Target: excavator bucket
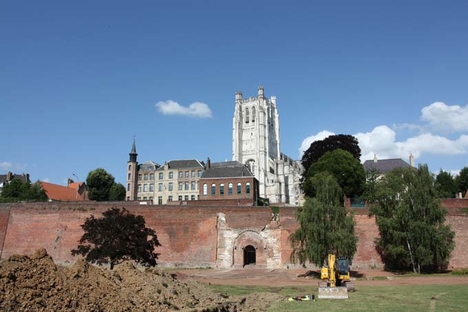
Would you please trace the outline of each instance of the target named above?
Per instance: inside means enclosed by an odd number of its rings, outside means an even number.
[[[347,287],[325,287],[319,286],[318,289],[318,299],[348,299],[348,292]]]

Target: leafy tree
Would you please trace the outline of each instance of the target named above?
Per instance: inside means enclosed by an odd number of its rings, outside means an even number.
[[[311,183],[317,192],[314,198],[307,197],[303,206],[298,209],[296,213],[296,217],[300,227],[289,237],[293,250],[291,257],[292,262],[298,261],[303,265],[307,260],[318,266],[322,266],[329,253],[333,253],[339,256],[347,257],[352,259],[357,249],[357,238],[354,234],[354,228],[355,224],[353,216],[347,213],[346,209],[340,203],[343,193],[335,178],[330,174],[326,172],[321,172],[311,178]]]
[[[154,231],[146,227],[144,218],[130,213],[124,208],[120,209],[114,207],[104,212],[102,218],[96,218],[92,215],[86,219],[82,227],[85,232],[81,238],[78,247],[72,250],[72,255],[81,255],[85,257],[86,261],[99,264],[109,263],[112,270],[114,265],[126,260],[133,260],[144,265],[153,266],[157,264],[156,260],[159,254],[154,252],[155,247],[161,246]]]
[[[426,165],[421,165],[417,168],[397,168],[388,173],[378,182],[377,199],[374,205],[370,209],[370,215],[375,215],[377,224],[380,232],[380,237],[376,240],[377,248],[382,257],[387,269],[397,269],[402,270],[411,269],[416,273],[436,268],[442,268],[446,265],[454,246],[454,233],[449,226],[445,224],[446,210],[442,208],[440,202],[436,197],[434,178]]]
[[[120,183],[115,183],[111,186],[109,194],[109,200],[112,201],[122,201],[125,199],[126,191],[125,187]]]
[[[0,193],[0,202],[8,202],[31,201],[47,201],[48,199],[47,195],[38,182],[32,184],[29,182],[24,182],[19,179],[14,179],[4,186]]]
[[[456,182],[452,175],[446,171],[440,170],[440,171],[437,175],[435,181],[435,186],[438,198],[454,198],[457,192],[457,187]]]
[[[348,152],[341,149],[338,149],[333,151],[325,153],[320,159],[311,166],[305,176],[305,180],[303,184],[304,192],[306,196],[313,197],[315,196],[315,190],[311,178],[320,172],[327,171],[334,176],[346,196],[351,197],[358,195],[361,195],[365,181],[365,173],[362,165],[359,160],[355,158]]]
[[[465,168],[462,168],[458,176],[457,175],[455,179],[457,186],[458,192],[461,192],[463,197],[468,189],[468,167],[463,167]]]
[[[114,177],[102,168],[98,168],[93,171],[89,172],[86,181],[88,188],[88,196],[90,200],[105,201],[109,200],[111,187],[116,183]]]
[[[314,141],[310,146],[304,153],[301,161],[304,168],[304,172],[307,172],[312,165],[316,162],[327,152],[333,151],[337,149],[341,149],[347,151],[351,153],[353,157],[359,160],[361,156],[361,150],[358,141],[354,136],[350,135],[338,134],[340,135],[332,135],[324,139],[325,140]]]
[[[365,172],[366,176],[365,184],[364,185],[362,197],[370,204],[372,204],[376,202],[377,198],[377,184],[381,175],[379,171],[375,168],[373,168]]]

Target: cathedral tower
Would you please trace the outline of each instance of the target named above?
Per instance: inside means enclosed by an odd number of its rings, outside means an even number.
[[[138,168],[137,155],[136,148],[135,139],[134,139],[131,151],[129,154],[129,160],[127,163],[127,175],[126,196],[126,200],[130,200],[132,201],[137,199],[137,194],[138,188],[137,190],[138,178]]]

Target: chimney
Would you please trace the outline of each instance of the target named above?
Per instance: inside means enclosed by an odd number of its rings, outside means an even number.
[[[7,180],[7,182],[11,181],[13,175],[12,172],[7,172],[6,182]]]
[[[377,157],[376,153],[375,155],[374,153],[374,158],[373,159],[374,163],[377,163],[378,162]]]
[[[69,185],[75,182],[71,179],[69,178],[68,178],[67,185],[67,186],[71,186]]]
[[[411,167],[415,167],[414,157],[411,152],[409,158],[410,165]]]
[[[207,163],[206,168],[209,169],[211,168],[211,162],[209,156],[207,159]]]

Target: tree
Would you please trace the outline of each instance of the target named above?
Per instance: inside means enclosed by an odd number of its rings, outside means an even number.
[[[355,224],[353,216],[347,213],[346,209],[340,203],[343,193],[335,178],[330,174],[326,172],[320,172],[311,179],[311,183],[317,192],[314,198],[307,197],[303,206],[298,209],[296,213],[296,218],[299,223],[299,228],[289,237],[293,250],[291,257],[292,262],[298,261],[303,265],[307,260],[318,266],[322,266],[329,253],[331,253],[352,259],[357,249],[357,238],[354,234],[354,228]]]
[[[45,192],[42,188],[39,182],[32,184],[29,182],[24,182],[19,179],[14,179],[4,186],[0,193],[0,202],[8,202],[31,201],[47,201],[48,198]]]
[[[461,169],[460,173],[456,176],[455,180],[457,185],[458,192],[461,192],[463,197],[468,189],[468,167],[465,167]]]
[[[121,201],[125,200],[126,190],[124,186],[120,183],[115,183],[111,186],[109,194],[109,200],[112,201]]]
[[[124,208],[120,209],[114,207],[104,212],[102,218],[96,218],[92,215],[86,219],[82,227],[85,232],[81,238],[78,247],[72,250],[72,255],[81,255],[85,257],[86,261],[99,264],[109,263],[112,270],[114,265],[126,260],[133,260],[144,265],[153,266],[157,264],[156,260],[159,254],[154,252],[156,247],[161,246],[154,231],[146,227],[144,218],[130,213]]]
[[[439,173],[437,175],[435,181],[435,186],[437,193],[437,197],[440,198],[454,198],[457,192],[457,187],[456,182],[455,180],[451,174],[441,169]]]
[[[378,182],[377,199],[370,209],[370,215],[376,216],[376,221],[381,236],[376,240],[377,249],[381,255],[387,269],[395,269],[402,270],[411,269],[416,273],[437,268],[443,268],[447,263],[454,246],[454,233],[449,226],[445,224],[446,210],[442,208],[440,202],[436,197],[434,178],[426,165],[421,165],[417,168],[397,168],[388,173]]]
[[[114,185],[115,181],[114,177],[102,168],[97,168],[96,170],[89,172],[88,177],[87,175],[86,183],[88,187],[88,196],[90,200],[103,201],[109,200],[111,187]]]
[[[358,140],[353,136],[349,135],[340,134],[338,135],[332,135],[324,139],[325,140],[314,141],[310,146],[304,153],[301,161],[304,168],[304,172],[307,172],[312,165],[316,162],[327,152],[333,151],[337,149],[341,149],[347,151],[351,153],[353,157],[359,160],[361,156],[361,150],[359,146]]]
[[[351,197],[361,195],[365,181],[365,173],[362,165],[359,160],[355,158],[349,152],[339,149],[329,152],[327,152],[316,162],[310,167],[305,176],[305,180],[303,184],[303,189],[306,196],[313,197],[315,196],[315,191],[310,179],[320,172],[327,171],[334,176],[346,196]]]

